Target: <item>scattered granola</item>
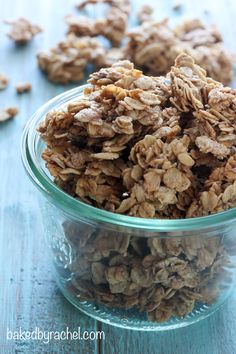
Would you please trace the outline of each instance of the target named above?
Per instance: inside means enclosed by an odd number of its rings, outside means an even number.
[[[42,28],[36,25],[33,25],[30,21],[22,17],[18,19],[13,21],[5,21],[5,23],[11,25],[12,27],[9,33],[7,34],[9,38],[16,42],[18,44],[25,44],[30,41],[31,41],[34,36],[41,32],[42,32]]]
[[[0,122],[3,122],[8,120],[14,117],[18,114],[18,108],[14,107],[10,107],[2,110],[0,110]]]
[[[168,18],[160,22],[150,21],[142,23],[139,27],[132,29],[128,34],[129,40],[124,50],[124,58],[131,60],[137,67],[143,70],[146,74],[155,75],[162,75],[167,73],[173,64],[177,55],[184,51],[193,57],[196,62],[206,70],[209,76],[227,85],[232,79],[232,60],[227,50],[223,47],[221,35],[215,26],[209,27],[205,27],[200,21],[196,19],[184,22],[172,30],[168,24]]]
[[[0,90],[3,90],[7,87],[9,80],[7,76],[3,74],[0,74]]]
[[[117,48],[113,47],[115,48],[105,49],[104,47],[104,55],[103,55],[96,59],[95,65],[97,69],[109,67],[113,64],[119,61],[124,59],[124,52],[123,48]]]
[[[16,86],[16,90],[18,94],[26,93],[27,92],[31,91],[32,86],[30,86],[32,85],[28,82],[24,83],[20,83]]]
[[[151,5],[146,4],[142,6],[141,7],[138,12],[137,15],[137,17],[140,23],[142,24],[144,22],[153,20],[152,17],[154,11],[153,7],[149,6]]]
[[[65,17],[68,28],[68,35],[66,39],[48,52],[40,53],[38,57],[39,67],[48,74],[49,80],[64,84],[69,82],[82,80],[88,63],[92,63],[96,69],[108,67],[120,60],[129,60],[147,75],[165,75],[171,68],[177,55],[184,52],[192,56],[197,63],[204,68],[209,76],[225,84],[230,83],[233,75],[232,62],[232,57],[223,46],[221,35],[215,26],[206,27],[197,19],[186,21],[172,29],[168,24],[168,18],[158,23],[152,19],[153,9],[147,4],[141,7],[137,15],[141,25],[127,32],[127,23],[131,8],[130,0],[86,0],[78,5],[78,9],[82,9],[90,4],[104,3],[110,5],[105,17],[94,20],[88,17],[69,15]],[[111,43],[111,48],[106,48],[98,41],[88,42],[100,35],[106,37]],[[82,45],[86,52],[85,58],[83,48],[77,48],[76,37],[80,41],[88,43]],[[95,50],[95,54],[91,61],[87,55],[90,45],[93,49],[90,54]],[[128,40],[124,46],[120,46],[123,40],[128,34]]]
[[[48,113],[38,129],[47,146],[42,156],[57,185],[76,198],[95,207],[118,213],[144,218],[176,219],[203,216],[222,211],[236,206],[236,128],[234,123],[236,111],[236,90],[228,88],[208,77],[205,70],[198,66],[189,55],[182,53],[175,59],[175,64],[165,77],[146,76],[129,61],[120,61],[91,75],[88,81],[91,85],[84,90],[84,95],[61,109]],[[225,271],[229,251],[221,241],[223,236],[219,234],[213,238],[191,237],[162,238],[135,237],[116,232],[90,229],[82,230],[80,225],[67,223],[64,228],[67,239],[76,254],[75,260],[70,265],[73,274],[70,286],[81,298],[90,299],[112,306],[138,309],[147,313],[149,320],[164,321],[173,316],[183,316],[192,311],[196,302],[210,303],[216,299],[220,280]]]
[[[49,80],[56,83],[60,83],[64,84],[73,81],[81,81],[84,77],[84,72],[88,64],[101,60],[100,58],[104,56],[104,51],[103,47],[95,38],[85,37],[78,38],[73,34],[69,34],[65,39],[65,40],[59,43],[56,48],[53,48],[48,51],[42,52],[37,55],[38,63],[39,68],[47,74]]]
[[[130,1],[128,0],[86,0],[78,5],[78,9],[82,9],[88,4],[106,3],[110,5],[110,8],[107,12],[104,18],[102,18],[95,20],[91,20],[87,17],[83,16],[79,17],[71,16],[71,15],[66,17],[66,22],[69,27],[69,33],[73,33],[79,36],[95,36],[102,35],[112,42],[112,46],[118,47],[125,35],[128,19],[129,14],[131,9]]]

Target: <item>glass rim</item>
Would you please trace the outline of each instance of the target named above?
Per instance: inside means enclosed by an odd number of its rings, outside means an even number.
[[[178,232],[188,230],[196,231],[199,229],[214,227],[221,224],[232,221],[236,218],[236,207],[221,212],[206,216],[193,218],[171,219],[155,219],[134,217],[111,212],[91,206],[71,196],[58,187],[47,175],[41,166],[42,160],[41,155],[37,157],[37,146],[42,140],[36,130],[39,124],[48,112],[60,107],[82,95],[85,87],[89,87],[91,85],[82,85],[64,92],[56,96],[48,101],[43,105],[31,116],[24,129],[21,142],[21,155],[23,164],[26,171],[31,180],[41,192],[52,201],[56,201],[60,208],[75,218],[83,217],[88,220],[109,224],[112,226],[116,226],[154,231],[171,232],[175,231]]]

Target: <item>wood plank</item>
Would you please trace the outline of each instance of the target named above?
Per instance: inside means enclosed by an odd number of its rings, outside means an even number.
[[[97,343],[90,341],[71,341],[59,342],[53,341],[47,345],[39,341],[6,341],[6,334],[7,327],[13,331],[21,328],[25,330],[33,330],[37,327],[44,331],[63,331],[68,326],[70,331],[77,330],[78,325],[83,330],[94,330],[97,322],[78,311],[64,299],[56,286],[50,257],[47,247],[44,241],[43,221],[41,215],[36,190],[29,181],[23,169],[20,158],[20,141],[23,128],[26,122],[34,111],[46,101],[71,86],[64,87],[50,84],[37,68],[35,54],[43,47],[47,48],[64,36],[65,28],[62,17],[73,8],[73,4],[61,0],[33,2],[20,0],[16,1],[12,0],[4,1],[0,0],[0,7],[0,52],[4,54],[0,56],[0,72],[5,72],[10,78],[10,84],[8,88],[0,93],[0,107],[15,105],[19,107],[20,113],[15,119],[0,125],[0,171],[1,175],[0,192],[0,309],[1,316],[0,325],[0,353],[90,353],[97,352]],[[26,47],[16,48],[4,34],[8,28],[2,23],[3,19],[17,17],[21,15],[27,17],[34,22],[43,26],[46,30]],[[20,81],[31,81],[33,89],[31,93],[20,96],[15,95],[14,86]]]
[[[173,331],[146,333],[148,332],[139,332],[112,327],[104,324],[102,327],[109,341],[102,342],[102,352],[111,354],[122,353],[127,353],[130,348],[135,348],[135,353],[156,354],[231,354],[236,352],[235,328],[236,326],[236,308],[235,310],[236,295],[234,295],[221,309],[210,317],[189,327],[183,328]]]

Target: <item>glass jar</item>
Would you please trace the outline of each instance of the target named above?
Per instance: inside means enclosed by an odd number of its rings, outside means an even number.
[[[45,167],[41,155],[45,145],[36,130],[48,111],[57,109],[82,95],[84,87],[80,87],[61,94],[48,102],[35,113],[25,128],[22,141],[22,157],[24,166],[32,182],[36,185],[43,199],[41,204],[47,242],[51,250],[56,273],[57,282],[64,296],[81,311],[98,320],[121,327],[143,330],[164,330],[186,326],[205,318],[219,308],[233,290],[235,279],[235,254],[236,208],[206,217],[174,220],[149,219],[132,217],[109,212],[92,207],[72,197],[56,186]]]

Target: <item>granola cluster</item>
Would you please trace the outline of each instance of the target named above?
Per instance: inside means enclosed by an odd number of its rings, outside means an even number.
[[[164,75],[168,73],[177,55],[184,52],[192,56],[198,65],[202,66],[210,77],[225,84],[231,83],[233,73],[231,56],[224,47],[220,33],[215,26],[206,27],[197,19],[186,21],[174,28],[169,27],[168,18],[160,22],[153,21],[153,8],[147,4],[141,7],[136,15],[141,25],[127,32],[127,25],[131,7],[130,0],[85,0],[77,6],[79,10],[84,9],[89,4],[107,3],[109,7],[105,17],[94,20],[86,16],[79,16],[69,15],[65,17],[68,28],[68,37],[56,47],[45,53],[43,52],[38,55],[38,65],[48,76],[51,81],[64,84],[71,81],[79,81],[84,77],[84,73],[87,67],[86,63],[92,63],[96,69],[108,67],[120,60],[129,60],[147,75]],[[81,47],[76,45],[76,36],[78,41],[85,42],[86,52],[91,48],[95,49],[95,54],[92,60],[85,55]],[[65,75],[69,77],[64,80],[64,75],[57,77],[58,66],[60,71],[66,72],[65,67],[73,68],[73,75]],[[98,40],[101,35],[110,41],[111,47],[107,48],[103,43]],[[126,39],[126,44],[122,43],[123,39]],[[100,55],[95,55],[98,49]],[[86,61],[82,65],[81,60]],[[65,43],[66,51],[63,44]]]
[[[69,34],[63,41],[58,44],[56,48],[53,48],[48,51],[44,51],[40,52],[37,56],[39,68],[43,71],[48,75],[48,79],[54,82],[59,83],[65,84],[72,81],[79,81],[84,78],[85,70],[89,63],[93,63],[100,60],[104,55],[104,50],[101,44],[95,38],[87,37],[77,37],[73,34]]]
[[[8,37],[18,44],[26,44],[27,42],[31,41],[34,36],[41,32],[42,32],[42,28],[37,25],[33,25],[30,21],[24,18],[20,17],[19,19],[12,21],[5,21],[6,24],[11,25],[11,29],[9,33],[8,32]]]
[[[149,6],[151,5],[146,4],[142,6],[141,7],[138,12],[137,15],[137,17],[140,23],[142,24],[143,22],[150,21],[152,20],[152,16],[154,11],[153,7]]]
[[[16,92],[19,94],[27,93],[27,92],[31,91],[32,86],[31,85],[29,82],[24,82],[26,83],[21,82],[17,84],[16,88]]]
[[[96,20],[92,20],[85,16],[78,17],[72,16],[66,16],[66,22],[69,28],[69,33],[73,33],[79,36],[96,36],[101,35],[108,39],[114,47],[119,46],[125,35],[129,15],[131,8],[130,0],[85,0],[77,6],[79,10],[83,9],[86,5],[90,4],[105,3],[111,5],[104,17]]]
[[[130,0],[105,0],[101,1],[95,0],[89,0],[81,3],[78,7],[80,9],[84,8],[87,4],[95,4],[100,2],[107,3],[111,6],[104,19],[99,19],[94,21],[85,16],[77,17],[70,15],[66,16],[65,19],[68,26],[68,33],[65,39],[59,43],[56,47],[49,50],[40,52],[37,56],[39,68],[46,73],[50,81],[57,83],[65,84],[69,82],[76,82],[81,81],[84,77],[88,64],[92,64],[96,67],[104,66],[105,64],[109,66],[120,58],[123,58],[123,53],[121,56],[120,48],[116,48],[121,42],[125,35],[129,12],[130,12]],[[108,53],[103,45],[96,37],[102,35],[110,41],[113,47]]]
[[[130,61],[120,61],[91,75],[88,81],[92,85],[84,90],[84,95],[61,109],[49,112],[38,130],[47,146],[42,155],[50,172],[58,186],[74,197],[95,207],[118,213],[144,218],[159,218],[174,219],[203,216],[222,211],[236,206],[236,127],[234,122],[236,110],[236,91],[226,87],[206,76],[205,70],[196,65],[189,55],[182,53],[177,58],[174,65],[165,77],[150,77],[135,69]],[[89,228],[71,222],[64,224],[65,235],[74,253],[73,260],[68,267],[72,273],[70,289],[85,299],[92,299],[111,306],[134,308],[147,313],[149,320],[164,321],[173,316],[183,316],[190,312],[197,302],[210,303],[217,297],[219,284],[224,274],[229,252],[220,234],[214,237],[153,237],[138,237],[118,232]]]
[[[218,81],[227,84],[232,80],[232,60],[227,50],[223,47],[221,35],[215,26],[209,27],[205,27],[200,20],[195,19],[184,22],[172,30],[168,23],[168,18],[160,22],[150,21],[146,21],[138,27],[131,30],[128,34],[129,40],[124,51],[124,57],[130,60],[139,68],[143,70],[146,74],[155,75],[162,75],[167,73],[173,64],[177,55],[184,51],[193,57],[197,64],[204,68],[209,76]]]
[[[4,90],[8,85],[9,81],[8,77],[4,74],[1,74],[0,72],[0,90]]]
[[[191,312],[198,302],[209,304],[215,300],[219,293],[219,285],[226,273],[225,267],[228,262],[228,255],[226,247],[222,245],[221,237],[213,237],[209,239],[201,237],[169,238],[158,238],[136,237],[115,232],[100,230],[95,231],[91,226],[83,226],[69,222],[64,224],[65,235],[68,243],[73,251],[72,256],[73,261],[66,265],[72,274],[72,278],[68,285],[68,290],[83,300],[95,300],[110,307],[129,309],[133,308],[146,313],[149,320],[159,322],[167,321],[172,316],[182,317]]]
[[[64,110],[49,112],[39,128],[39,132],[48,145],[43,155],[46,163],[57,184],[75,197],[96,207],[127,215],[150,218],[182,218],[207,215],[230,208],[236,204],[236,175],[235,171],[236,159],[235,149],[236,139],[235,115],[236,109],[236,92],[207,77],[205,71],[195,64],[192,58],[186,54],[180,54],[167,77],[150,77],[133,68],[133,64],[127,61],[118,62],[109,68],[103,69],[91,75],[88,81],[92,86],[86,89],[83,97],[72,103]]]
[[[10,107],[0,110],[0,123],[3,122],[4,122],[15,117],[18,113],[18,108],[14,107]]]

